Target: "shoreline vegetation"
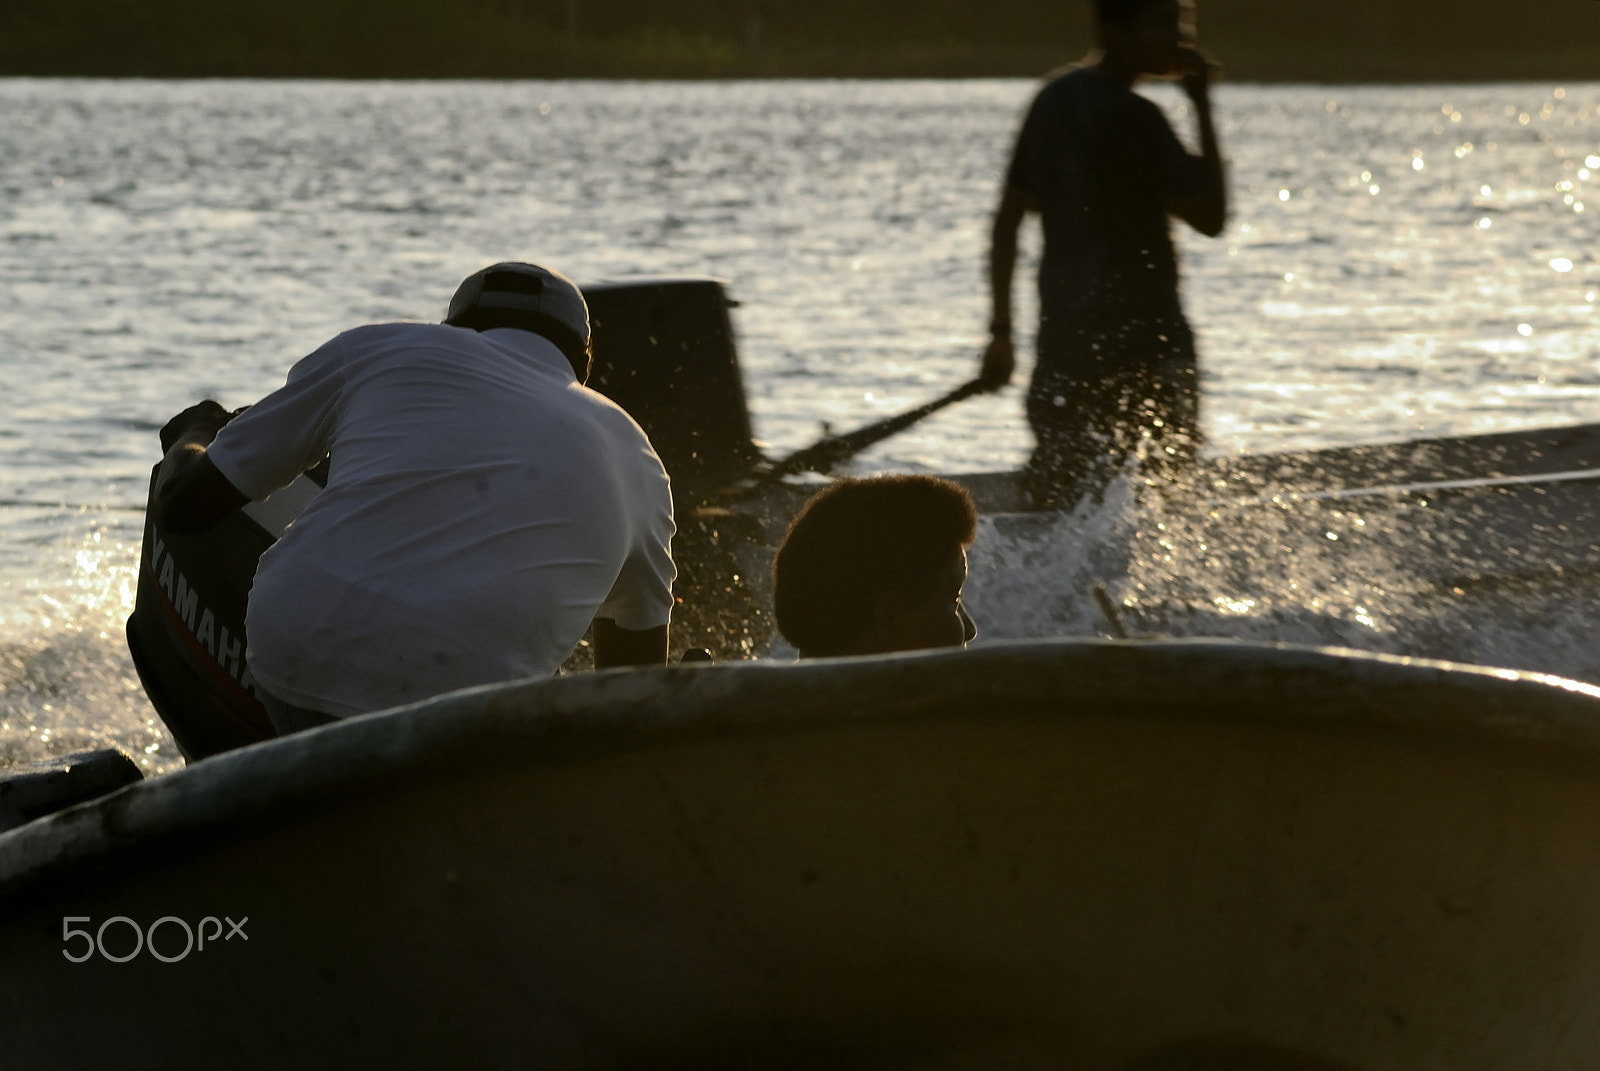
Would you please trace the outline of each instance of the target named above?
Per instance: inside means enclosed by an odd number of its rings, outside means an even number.
[[[649,6],[638,0],[281,0],[269,6],[221,4],[212,0],[9,0],[0,13],[0,76],[203,78],[735,79],[740,78],[1034,77],[1082,56],[1092,42],[1085,3],[1066,0],[1043,10],[1032,0],[817,0],[780,8],[771,0],[681,0]],[[1600,7],[1592,0],[1545,0],[1537,10],[1500,4],[1463,14],[1464,0],[1352,0],[1342,5],[1286,9],[1279,0],[1200,0],[1201,42],[1221,59],[1226,79],[1249,82],[1372,83],[1575,80],[1600,77]]]

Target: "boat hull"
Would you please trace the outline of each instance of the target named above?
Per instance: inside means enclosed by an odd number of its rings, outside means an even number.
[[[1594,1068],[1600,1048],[1600,698],[1594,690],[1549,678],[1325,650],[1200,641],[1133,644],[1056,641],[877,659],[605,674],[473,691],[239,750],[0,836],[0,1000],[9,1057],[28,1067],[421,1065],[664,1066],[1190,1067],[1217,1054],[1261,1068]],[[244,932],[167,963],[132,948],[132,928],[163,920],[246,919]],[[94,930],[116,917],[90,956],[63,928]],[[153,939],[168,958],[184,947],[172,922]],[[157,1023],[160,1040],[129,1051]]]

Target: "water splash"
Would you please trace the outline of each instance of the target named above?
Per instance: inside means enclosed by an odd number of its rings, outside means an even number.
[[[967,596],[983,640],[1074,635],[1112,636],[1114,630],[1091,596],[1095,584],[1105,584],[1122,627],[1135,636],[1214,637],[1333,646],[1539,671],[1600,683],[1600,640],[1593,622],[1600,575],[1554,569],[1541,577],[1485,572],[1485,564],[1527,557],[1513,527],[1498,525],[1493,506],[1469,507],[1450,517],[1431,504],[1408,496],[1380,497],[1360,502],[1269,497],[1247,503],[1223,502],[1194,486],[1161,492],[1133,466],[1112,482],[1099,502],[1087,497],[1069,512],[985,517],[972,553]]]
[[[1068,635],[1106,634],[1106,625],[1090,593],[1096,583],[1124,582],[1131,572],[1132,539],[1139,519],[1135,480],[1125,473],[1112,481],[1100,502],[1086,496],[1069,512],[986,515],[981,518],[978,535],[969,553],[969,578],[963,597],[977,625],[981,641]]]
[[[123,638],[124,623],[133,603],[139,546],[118,541],[103,527],[95,527],[61,549],[61,581],[8,582],[6,628],[0,643],[0,765],[50,758],[89,748],[117,747],[131,754],[148,776],[178,767],[183,760],[143,693]]]

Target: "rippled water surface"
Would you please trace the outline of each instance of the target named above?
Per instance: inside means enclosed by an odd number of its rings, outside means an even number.
[[[109,740],[144,753],[155,770],[177,761],[133,676],[121,641],[156,430],[175,410],[204,395],[243,405],[278,384],[290,362],[339,329],[368,320],[438,317],[457,280],[501,258],[542,259],[584,282],[633,273],[713,274],[729,280],[756,433],[778,455],[812,441],[823,419],[845,428],[925,400],[969,376],[988,316],[983,267],[988,221],[1009,140],[1034,85],[1024,81],[689,83],[321,83],[0,81],[0,380],[8,407],[0,438],[0,758],[42,755]],[[1222,86],[1216,97],[1236,192],[1233,219],[1222,239],[1182,236],[1188,310],[1201,337],[1211,449],[1255,451],[1600,420],[1595,318],[1600,170],[1600,84],[1409,87]],[[1138,517],[1114,495],[1103,506],[1025,534],[989,527],[974,554],[973,601],[990,636],[1094,631],[1085,584],[1108,577],[1133,594],[1182,589],[1185,615],[1149,615],[1164,630],[1341,643],[1600,676],[1586,627],[1591,598],[1504,595],[1492,614],[1420,602],[1405,590],[1403,562],[1363,562],[1358,574],[1292,576],[1310,558],[1292,555],[1241,590],[1195,592],[1173,562],[1106,560]],[[1015,389],[952,408],[864,455],[859,471],[1008,469],[1029,449]],[[1170,86],[1151,91],[1186,137],[1190,118]]]

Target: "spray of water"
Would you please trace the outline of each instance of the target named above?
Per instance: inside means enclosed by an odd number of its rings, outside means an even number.
[[[1096,498],[1086,496],[1071,511],[986,518],[973,552],[967,599],[985,639],[1114,634],[1118,625],[1134,636],[1215,637],[1334,646],[1548,672],[1592,682],[1600,681],[1600,647],[1593,621],[1600,575],[1559,568],[1550,549],[1530,553],[1530,539],[1549,527],[1539,505],[1492,494],[1448,504],[1415,495],[1378,495],[1355,500],[1267,494],[1253,498],[1220,497],[1213,487],[1166,484],[1143,476],[1135,460]],[[1104,584],[1116,624],[1095,604],[1094,585]]]
[[[90,748],[117,747],[132,755],[149,776],[180,766],[182,759],[145,696],[129,657],[122,631],[133,601],[139,547],[113,539],[106,529],[97,527],[63,550],[58,582],[28,581],[7,583],[9,612],[0,646],[0,765],[51,758]]]

